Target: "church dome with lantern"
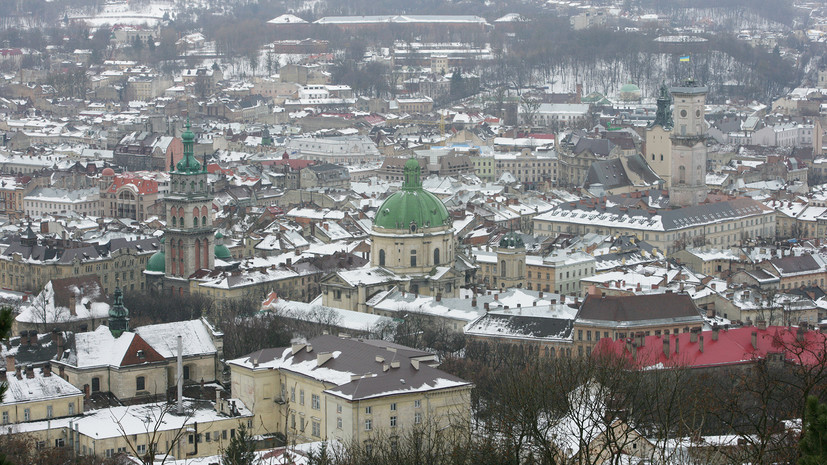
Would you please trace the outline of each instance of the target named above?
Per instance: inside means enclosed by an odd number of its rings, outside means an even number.
[[[439,267],[449,267],[453,266],[455,256],[453,223],[447,209],[440,199],[422,187],[420,162],[413,158],[404,165],[404,179],[402,188],[384,201],[377,212],[372,227],[371,260],[373,265],[385,267],[399,274],[421,274],[433,273]]]

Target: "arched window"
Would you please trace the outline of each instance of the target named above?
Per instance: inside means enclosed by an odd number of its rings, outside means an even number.
[[[411,249],[410,266],[412,267],[416,267],[417,265],[416,249],[412,250]]]
[[[385,266],[385,253],[384,249],[380,249],[379,252],[379,266]]]
[[[198,227],[198,217],[196,216],[197,217],[193,217],[193,227]]]
[[[506,264],[505,260],[502,260],[501,263],[501,268],[500,273],[501,271],[501,277],[506,277]]]
[[[195,269],[197,270],[201,269],[201,244],[200,240],[196,240],[195,243]],[[197,223],[197,218],[195,220]]]
[[[174,215],[172,218],[172,226],[174,229],[177,225],[176,222],[177,224],[177,219]]]
[[[555,357],[555,348],[551,347],[553,348],[550,348],[550,357]]]
[[[203,263],[202,261],[204,268],[209,267],[209,258],[210,244],[208,239],[205,239],[203,243],[202,254],[203,252]]]
[[[202,226],[206,226],[207,224],[207,220],[206,216],[203,216],[202,219]]]
[[[435,266],[439,264],[440,262],[440,252],[439,248],[435,248],[433,252],[434,263],[433,263]]]
[[[203,216],[207,216],[208,214],[208,210],[206,206],[202,206],[201,209],[201,215]]]
[[[145,377],[143,376],[140,376],[136,377],[136,391],[143,391],[146,389],[145,384]]]

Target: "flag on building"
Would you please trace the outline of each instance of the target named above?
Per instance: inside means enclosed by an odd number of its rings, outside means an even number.
[[[679,59],[680,62],[689,62],[690,60],[690,56],[688,55],[684,56],[680,56]]]

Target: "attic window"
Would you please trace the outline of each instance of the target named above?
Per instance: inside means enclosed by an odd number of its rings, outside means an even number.
[[[138,350],[137,353],[137,357],[142,360],[146,358],[145,353],[143,350]]]

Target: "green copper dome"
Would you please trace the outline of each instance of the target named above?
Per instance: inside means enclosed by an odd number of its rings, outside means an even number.
[[[446,208],[440,199],[423,189],[420,179],[420,165],[418,161],[412,158],[406,162],[404,169],[404,181],[402,189],[385,200],[378,211],[374,223],[374,227],[388,229],[407,229],[415,233],[419,228],[439,227],[450,224],[450,218]]]
[[[165,273],[165,255],[164,251],[158,251],[151,256],[147,263],[146,267],[146,271]]]
[[[214,245],[214,255],[216,259],[227,260],[232,260],[232,256],[230,251],[226,245],[220,244]]]
[[[159,250],[151,256],[147,263],[146,267],[146,271],[152,272],[156,272],[165,273],[165,261],[164,240],[163,236],[160,240],[160,244],[161,246]]]
[[[620,92],[639,92],[640,88],[636,85],[632,83],[627,83],[620,88]]]

